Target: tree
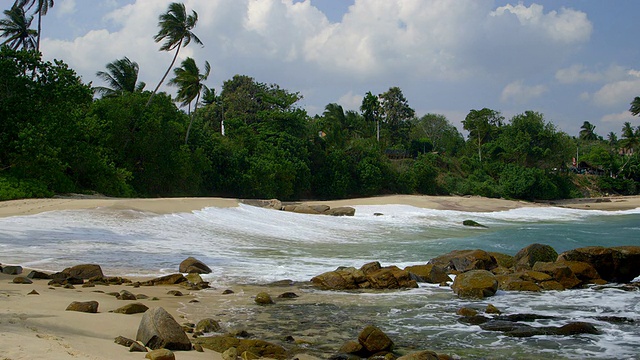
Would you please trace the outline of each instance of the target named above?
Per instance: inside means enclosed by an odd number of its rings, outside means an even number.
[[[618,138],[617,136],[614,132],[610,132],[607,136],[607,140],[609,145],[612,147],[616,148],[618,145]]]
[[[0,20],[0,29],[2,38],[3,37],[7,39],[1,45],[7,45],[15,50],[21,49],[32,50],[37,48],[35,37],[38,33],[30,27],[33,17],[27,17],[23,8],[15,5],[11,9],[3,11],[6,17],[7,18]]]
[[[579,134],[579,138],[582,140],[591,141],[598,140],[598,136],[594,131],[596,127],[596,126],[587,121],[584,121]]]
[[[181,47],[186,47],[192,41],[202,46],[201,40],[191,31],[196,25],[198,20],[198,14],[193,10],[191,15],[187,15],[185,5],[181,3],[171,3],[166,13],[160,15],[158,25],[161,29],[154,37],[155,42],[165,41],[159,50],[163,51],[169,51],[176,50],[175,54],[169,67],[154,90],[147,103],[147,107],[173,67],[180,51]]]
[[[367,92],[364,97],[360,109],[367,123],[375,124],[376,132],[376,138],[379,143],[380,137],[380,116],[382,109],[378,97],[372,94],[371,92]]]
[[[629,122],[625,122],[623,126],[621,135],[622,139],[620,142],[623,147],[629,150],[635,151],[640,143],[640,126],[634,129]]]
[[[138,82],[138,77],[139,67],[137,63],[132,61],[127,57],[108,63],[106,66],[107,71],[99,71],[95,74],[106,83],[107,83],[108,87],[99,86],[94,88],[96,92],[100,93],[104,96],[114,96],[128,92],[142,92],[146,84],[143,82]]]
[[[399,87],[392,87],[386,92],[380,95],[379,95],[383,116],[383,121],[387,126],[391,133],[391,140],[394,145],[408,140],[408,133],[410,126],[410,120],[414,117],[415,112],[409,105],[407,100]]]
[[[194,110],[193,113],[197,112],[197,109],[201,94],[205,86],[203,83],[208,77],[211,69],[209,62],[205,62],[205,73],[202,75],[193,58],[189,57],[182,62],[181,67],[174,69],[175,77],[169,81],[169,84],[178,87],[178,92],[176,100],[181,102],[181,106],[188,106],[188,115],[190,119],[185,138],[185,143],[187,145],[193,120],[193,115],[191,111],[191,103],[195,100]]]
[[[638,116],[640,113],[640,97],[635,97],[633,101],[631,102],[631,106],[629,111],[635,116]]]
[[[425,138],[429,140],[436,151],[440,152],[453,153],[464,143],[464,139],[455,126],[452,125],[444,115],[438,114],[427,114],[413,121],[412,132],[412,138],[414,139]]]
[[[39,51],[40,49],[40,44],[42,28],[42,16],[47,14],[49,9],[54,6],[54,0],[16,0],[14,6],[18,6],[22,8],[31,9],[35,4],[35,11],[38,15],[38,22],[37,37],[36,50]]]
[[[471,110],[470,112],[462,122],[465,130],[469,131],[469,138],[475,138],[477,141],[478,153],[479,161],[482,162],[482,144],[490,140],[497,135],[497,130],[503,126],[504,117],[497,111],[486,108],[481,109],[483,110]]]

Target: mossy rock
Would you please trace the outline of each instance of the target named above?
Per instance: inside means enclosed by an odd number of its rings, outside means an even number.
[[[483,228],[487,228],[487,226],[481,224],[473,220],[464,220],[463,223],[464,226],[475,227]]]

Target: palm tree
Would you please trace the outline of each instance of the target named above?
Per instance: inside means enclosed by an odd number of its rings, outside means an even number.
[[[47,14],[48,10],[54,6],[54,0],[16,0],[13,6],[18,6],[22,8],[31,9],[35,4],[35,9],[34,13],[38,13],[38,22],[37,37],[36,50],[39,51],[40,49],[40,43],[42,26],[41,24],[42,16]]]
[[[191,15],[187,15],[185,5],[181,3],[171,3],[166,13],[159,16],[159,24],[160,30],[154,37],[155,42],[159,42],[165,40],[160,50],[165,51],[177,50],[169,67],[160,81],[154,90],[147,103],[147,107],[173,67],[178,56],[181,47],[185,47],[192,41],[198,44],[202,45],[201,41],[191,30],[195,27],[198,20],[198,14],[193,10]]]
[[[617,136],[614,132],[610,132],[607,136],[608,144],[611,146],[615,148],[618,144],[618,140]]]
[[[7,45],[16,50],[22,48],[27,50],[32,49],[36,49],[36,44],[35,37],[37,34],[35,30],[29,28],[34,17],[27,17],[23,8],[18,6],[14,6],[9,10],[5,10],[4,13],[7,18],[0,20],[0,32],[2,37],[7,38],[1,45]]]
[[[110,96],[114,96],[128,92],[142,92],[146,84],[143,82],[138,82],[138,77],[139,67],[137,63],[132,61],[127,57],[108,63],[106,66],[107,71],[98,71],[96,74],[100,79],[107,83],[108,87],[95,87],[94,90],[106,97]]]
[[[596,127],[596,126],[587,121],[584,121],[579,134],[580,139],[590,141],[597,140],[598,136],[594,131]]]
[[[202,75],[193,58],[189,57],[181,63],[181,67],[174,69],[175,77],[169,81],[169,84],[179,87],[176,100],[181,101],[181,106],[188,106],[188,113],[190,120],[185,139],[185,144],[187,144],[193,120],[200,98],[202,91],[207,87],[202,83],[208,78],[211,69],[209,63],[205,61],[205,73]],[[191,110],[191,103],[195,100],[194,110],[192,114]]]
[[[633,101],[631,102],[631,106],[629,111],[633,114],[631,115],[638,116],[640,113],[640,97],[635,97]]]
[[[637,149],[638,145],[640,145],[640,126],[634,129],[629,122],[625,122],[623,126],[621,135],[622,139],[620,142],[622,146],[628,150],[633,151]]]

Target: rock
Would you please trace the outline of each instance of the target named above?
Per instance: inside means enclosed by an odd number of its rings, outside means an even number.
[[[373,354],[382,351],[387,351],[391,350],[394,344],[390,338],[381,330],[373,325],[369,325],[362,330],[358,337],[359,342],[369,353]]]
[[[465,226],[474,227],[487,228],[487,226],[481,224],[473,220],[464,220],[462,224]]]
[[[501,314],[501,311],[496,307],[492,304],[489,304],[486,306],[485,313],[490,314]]]
[[[67,278],[72,277],[81,279],[86,280],[96,276],[101,277],[105,277],[100,266],[95,264],[82,264],[64,269],[62,272],[51,275],[53,279],[58,278],[65,277]]]
[[[234,291],[230,289],[227,289],[223,291],[222,294],[225,295],[233,294],[235,293]]]
[[[342,290],[357,289],[359,283],[362,283],[366,281],[366,277],[363,272],[354,268],[344,268],[333,271],[324,273],[312,278],[311,281],[314,285],[327,290]]]
[[[219,322],[215,320],[210,318],[206,318],[201,320],[196,324],[195,329],[196,332],[209,333],[215,332],[219,332],[221,329]]]
[[[2,269],[2,273],[8,275],[18,275],[22,273],[23,269],[21,266],[3,266]]]
[[[515,260],[514,256],[511,256],[506,254],[495,252],[489,252],[490,255],[495,258],[497,263],[499,267],[503,267],[508,269],[514,267],[515,265]]]
[[[584,322],[573,322],[560,327],[554,331],[554,334],[559,335],[567,336],[571,335],[586,334],[592,334],[597,335],[602,333],[592,324]]]
[[[279,295],[278,296],[279,299],[292,299],[300,297],[295,293],[293,292],[286,292]]]
[[[134,314],[143,313],[147,311],[148,309],[149,308],[145,305],[141,303],[131,303],[126,305],[125,305],[113,311],[114,313],[127,314]]]
[[[421,352],[417,352],[405,355],[402,356],[397,358],[397,360],[439,360],[438,354],[432,351],[419,351]]]
[[[222,353],[222,356],[223,360],[236,360],[238,356],[238,352],[236,348],[235,347],[231,347]]]
[[[123,290],[115,296],[119,300],[137,300],[136,296],[132,293],[126,290]]]
[[[549,275],[556,281],[560,283],[564,288],[569,289],[573,288],[581,284],[581,282],[575,275],[568,266],[561,264],[563,263],[540,262],[536,262],[532,270],[545,273]]]
[[[542,244],[532,244],[522,249],[515,255],[514,259],[516,263],[516,268],[530,269],[534,266],[536,262],[555,262],[558,257],[557,252],[551,246]]]
[[[260,356],[252,352],[248,351],[244,351],[240,356],[242,360],[253,360],[260,359]]]
[[[179,266],[179,273],[189,273],[208,274],[213,271],[205,264],[199,260],[198,260],[193,257],[189,257],[182,261]]]
[[[473,270],[457,275],[451,287],[460,298],[474,298],[481,299],[492,296],[495,294],[498,288],[498,282],[495,276],[491,272],[484,270]]]
[[[362,354],[364,348],[362,344],[360,342],[354,341],[347,341],[339,350],[340,353],[357,355],[358,354]]]
[[[47,280],[51,279],[51,276],[49,274],[42,272],[34,270],[32,270],[27,276],[27,278],[34,279],[47,279]]]
[[[601,279],[600,275],[594,267],[590,264],[585,262],[569,261],[562,260],[557,263],[560,264],[567,265],[576,276],[583,284],[589,284],[593,283],[597,280]]]
[[[598,247],[587,247],[570,250],[559,255],[558,262],[567,261],[575,261],[587,263],[594,267],[602,279],[611,282],[624,283],[632,281],[634,278],[640,275],[640,246],[623,246],[610,248]]]
[[[320,212],[313,207],[308,205],[302,204],[303,205],[298,205],[294,207],[292,211],[295,213],[304,214],[321,214],[321,212]]]
[[[202,346],[197,344],[195,345],[194,346],[194,350],[196,350],[198,352],[204,352],[204,350]]]
[[[435,258],[429,261],[429,264],[434,264],[442,267],[448,271],[454,270],[458,272],[463,272],[473,270],[492,270],[498,266],[496,259],[487,252],[482,250],[455,250],[447,254]]]
[[[354,279],[358,282],[361,281],[366,281],[366,276],[381,269],[382,269],[382,267],[380,263],[376,261],[375,262],[371,262],[363,265],[360,269],[360,270],[364,276],[365,277],[361,279],[363,280],[358,280],[358,278]],[[361,275],[357,274],[355,274],[359,277]]]
[[[17,277],[13,278],[12,282],[16,284],[32,284],[33,282],[33,281],[26,277]]]
[[[461,316],[468,317],[476,316],[478,313],[478,311],[474,309],[467,307],[461,307],[463,308],[459,308],[456,312],[456,314]]]
[[[255,298],[255,303],[259,305],[265,305],[274,304],[274,303],[271,297],[268,293],[264,292],[260,292],[262,293],[258,293]]]
[[[121,336],[117,336],[114,341],[115,343],[126,347],[130,347],[135,341],[131,339]]]
[[[328,290],[370,289],[390,289],[413,288],[419,287],[408,271],[400,269],[394,266],[381,268],[379,262],[373,262],[363,265],[362,269],[356,269],[352,267],[342,268],[316,276],[310,280],[316,286]]]
[[[166,293],[169,295],[176,296],[180,297],[178,296],[184,296],[184,295],[181,291],[177,290],[171,290]]]
[[[134,341],[129,347],[129,352],[147,352],[147,351],[146,347],[138,342],[136,342]]]
[[[371,273],[367,275],[367,281],[371,284],[371,288],[376,289],[396,289],[417,288],[418,286],[416,281],[412,279],[410,274],[407,270],[402,270],[394,266],[390,266]]]
[[[96,301],[79,302],[73,301],[66,309],[66,311],[73,311],[89,313],[97,313],[99,303]]]
[[[419,282],[423,282],[437,284],[448,282],[452,281],[443,268],[434,264],[428,264],[424,265],[409,266],[404,269],[413,275],[413,279]]]
[[[238,353],[242,354],[246,351],[261,357],[276,359],[285,359],[287,354],[285,349],[278,345],[261,340],[249,339],[240,339],[230,336],[213,336],[209,337],[199,337],[194,339],[194,343],[200,345],[205,348],[221,353],[232,347],[237,349]]]
[[[192,273],[188,273],[186,276],[187,281],[193,284],[199,284],[204,282],[202,278],[199,273],[194,272],[190,272]]]
[[[507,291],[523,291],[540,292],[541,288],[534,282],[528,280],[524,280],[521,278],[521,274],[515,273],[516,274],[505,275],[501,275],[496,277],[499,283],[499,289]]]
[[[334,216],[354,216],[356,211],[355,208],[349,207],[336,207],[328,210],[324,212],[324,214]]]
[[[39,294],[35,289],[33,290],[26,295],[39,295]]]
[[[175,356],[173,352],[170,350],[163,348],[162,349],[158,349],[154,350],[151,351],[146,354],[145,358],[153,360],[175,360]]]
[[[181,274],[171,274],[154,279],[146,281],[140,284],[146,286],[169,285],[174,285],[182,283],[188,280]]]
[[[182,328],[168,312],[159,306],[155,308],[151,308],[145,312],[141,320],[136,336],[136,340],[140,341],[148,347],[152,349],[156,349],[165,348],[171,350],[191,350],[192,346],[186,334]]]

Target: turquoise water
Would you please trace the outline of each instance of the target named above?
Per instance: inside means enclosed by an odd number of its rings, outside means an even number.
[[[205,278],[218,288],[240,283],[263,284],[284,279],[307,281],[312,277],[340,266],[360,266],[371,261],[380,261],[383,266],[424,264],[431,258],[456,249],[481,249],[512,254],[532,243],[550,244],[559,252],[583,246],[640,245],[640,209],[616,212],[587,211],[558,208],[527,208],[491,213],[479,213],[421,209],[405,205],[357,206],[356,217],[337,218],[280,212],[241,205],[237,208],[209,208],[186,214],[155,215],[129,211],[63,211],[0,219],[0,263],[15,264],[47,271],[56,271],[81,263],[99,263],[107,275],[150,276],[176,272],[180,261],[189,256],[194,256],[206,263],[215,271]],[[257,308],[234,309],[249,318],[267,315],[281,320],[292,314],[309,317],[304,323],[332,329],[331,347],[318,340],[313,350],[325,354],[340,346],[339,341],[354,338],[363,323],[373,322],[395,337],[400,350],[429,349],[474,359],[547,358],[637,359],[640,346],[640,292],[615,289],[588,289],[532,294],[501,292],[484,302],[470,302],[457,299],[448,287],[425,286],[411,291],[376,293],[330,293],[306,290],[299,302],[269,309]],[[561,325],[569,321],[589,321],[603,331],[603,335],[587,335],[567,337],[539,336],[527,339],[510,338],[459,322],[455,312],[462,305],[483,308],[489,301],[507,313],[532,313],[557,316],[555,320],[540,320],[532,325]],[[633,321],[619,324],[598,320],[597,316],[622,316]],[[467,228],[461,225],[466,218],[488,225],[488,229]],[[278,324],[274,321],[264,335],[273,334]],[[292,331],[283,326],[281,333]]]

